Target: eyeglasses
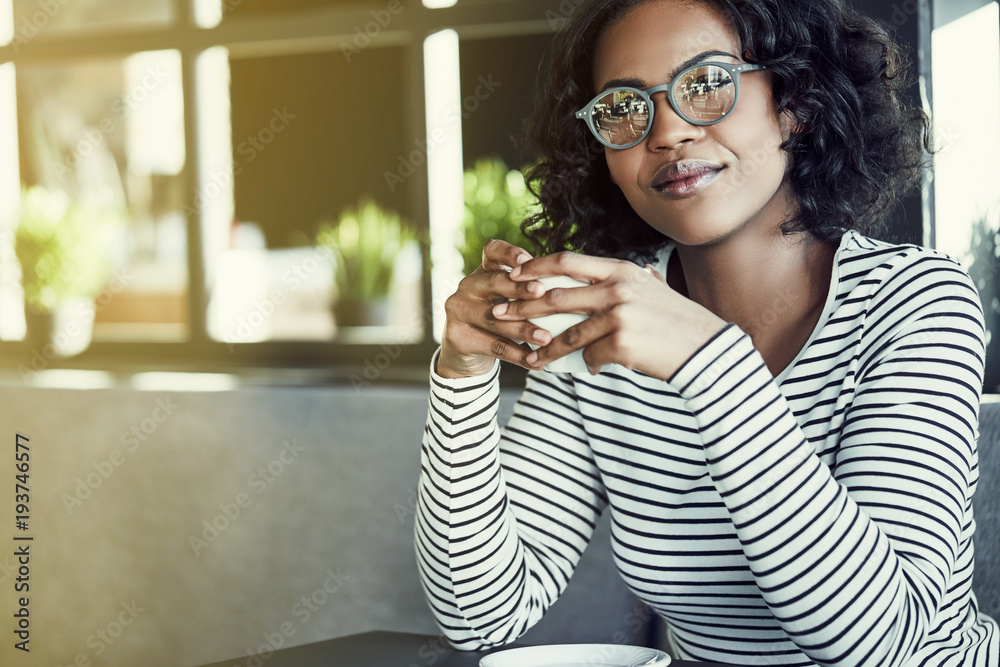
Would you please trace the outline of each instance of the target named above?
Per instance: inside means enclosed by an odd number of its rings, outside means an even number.
[[[626,87],[613,88],[602,92],[576,113],[576,117],[585,121],[593,134],[605,146],[615,149],[626,149],[636,145],[645,139],[653,125],[654,107],[650,96],[666,90],[670,105],[679,116],[692,125],[705,126],[720,122],[735,108],[739,95],[739,75],[744,72],[768,69],[762,65],[705,62],[681,71],[670,83],[642,90]]]

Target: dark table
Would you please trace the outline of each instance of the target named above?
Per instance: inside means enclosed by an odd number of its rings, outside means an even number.
[[[482,656],[504,649],[482,652],[465,652],[453,650],[443,637],[382,631],[374,631],[276,651],[272,656],[265,654],[258,658],[244,656],[208,665],[202,667],[477,667]],[[708,664],[685,661],[672,661],[672,667],[704,667]],[[514,644],[503,648],[513,648],[520,645]]]

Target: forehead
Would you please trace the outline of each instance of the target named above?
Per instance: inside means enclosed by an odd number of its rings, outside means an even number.
[[[650,0],[633,9],[604,31],[598,41],[593,64],[595,90],[602,88],[605,82],[614,79],[638,79],[650,85],[666,83],[675,67],[689,58],[706,51],[718,50],[738,56],[741,51],[739,38],[725,16],[711,4],[686,0]]]

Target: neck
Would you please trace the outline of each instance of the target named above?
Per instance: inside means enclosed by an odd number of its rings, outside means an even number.
[[[785,237],[776,227],[768,231],[747,229],[737,237],[704,246],[676,246],[680,267],[671,267],[675,288],[723,319],[736,324],[751,337],[756,348],[760,350],[773,374],[777,375],[794,357],[805,343],[821,315],[829,289],[836,245],[822,242],[806,232]]]

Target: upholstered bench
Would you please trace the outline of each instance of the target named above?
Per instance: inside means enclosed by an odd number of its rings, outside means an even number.
[[[127,386],[86,390],[26,387],[15,377],[0,382],[0,422],[11,439],[16,431],[32,437],[31,506],[37,549],[32,561],[32,593],[45,603],[31,609],[33,622],[45,640],[31,647],[39,661],[72,665],[79,655],[108,664],[199,665],[267,649],[270,642],[291,646],[377,629],[429,634],[437,631],[419,585],[412,541],[420,446],[427,406],[427,387],[369,388],[360,392],[351,387],[266,387],[189,391],[153,387],[141,392]],[[606,515],[565,594],[522,642],[658,642],[658,621],[626,589],[613,567]],[[1000,402],[988,397],[983,404],[979,494],[977,498],[977,589],[983,609],[1000,616],[998,526],[1000,518]],[[138,611],[127,627],[116,625],[124,606]],[[519,393],[508,391],[502,397],[502,412],[508,415]],[[11,563],[0,556],[0,585],[10,580]],[[4,456],[0,474],[13,478],[13,456]]]

